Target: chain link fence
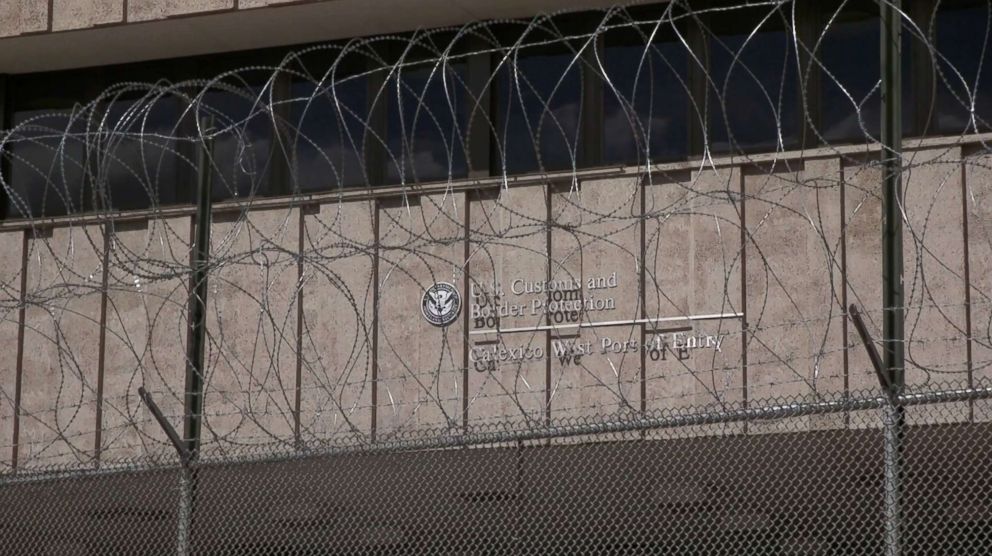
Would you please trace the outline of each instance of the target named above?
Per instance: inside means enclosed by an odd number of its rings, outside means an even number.
[[[0,368],[0,550],[5,554],[646,553],[686,554],[983,554],[992,552],[989,457],[992,403],[992,96],[986,84],[992,2],[935,2],[901,10],[887,2],[800,2],[683,2],[463,26],[326,44],[147,84],[123,79],[71,108],[23,105],[0,137],[2,207],[0,289],[0,346],[9,356]],[[881,14],[897,11],[913,94],[905,151],[878,129],[889,101],[877,68]],[[888,336],[884,310],[905,310],[905,390],[879,388],[863,347]],[[882,207],[901,209],[905,230],[902,302],[879,305]],[[138,389],[158,399],[160,414],[199,450],[191,458],[173,453]],[[884,202],[881,185],[894,174],[893,150],[902,150],[900,207]],[[859,306],[868,325],[860,343],[848,321]]]
[[[90,469],[48,468],[7,474],[0,481],[0,543],[7,554],[167,554],[488,553],[877,554],[895,548],[905,554],[985,554],[992,548],[990,533],[992,477],[988,454],[992,432],[992,387],[946,388],[906,394],[897,399],[903,420],[887,420],[889,400],[867,391],[848,396],[767,400],[744,407],[709,408],[650,414],[624,420],[596,419],[553,422],[546,429],[490,425],[455,437],[441,432],[330,449],[307,445],[291,451],[270,449],[183,465],[159,460],[136,461]],[[901,440],[896,460],[886,456],[886,431]]]

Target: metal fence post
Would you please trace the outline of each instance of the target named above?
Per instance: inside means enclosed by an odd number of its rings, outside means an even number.
[[[182,556],[189,554],[190,550],[190,534],[192,519],[192,496],[195,483],[191,480],[193,471],[190,467],[192,456],[186,445],[158,407],[151,395],[143,387],[139,387],[138,392],[140,397],[148,407],[154,417],[172,443],[179,456],[182,467],[182,473],[180,477],[180,500],[177,518],[177,555]]]
[[[897,400],[904,386],[904,327],[903,254],[902,230],[903,194],[901,181],[902,151],[901,0],[879,0],[881,33],[880,58],[881,86],[881,160],[883,176],[883,205],[882,209],[883,229],[882,247],[883,269],[883,350],[884,368],[889,388],[884,420],[885,532],[885,553],[889,556],[901,555],[901,495],[903,410]]]
[[[193,511],[193,491],[195,487],[194,479],[189,464],[184,464],[182,468],[182,472],[180,480],[180,498],[179,509],[177,519],[177,556],[186,556],[191,553],[191,534]]]
[[[885,367],[856,305],[852,304],[849,308],[849,314],[863,343],[885,396],[885,402],[883,406],[883,503],[885,518],[885,546],[887,555],[898,555],[901,551],[901,501],[902,437],[904,429],[904,405],[901,398],[902,386],[894,381],[894,377]]]
[[[213,124],[211,117],[200,122],[200,133],[204,143],[197,152],[197,175],[198,179],[195,242],[192,248],[192,286],[189,298],[189,332],[187,350],[187,368],[185,384],[184,441],[188,456],[183,466],[177,545],[177,552],[181,555],[188,554],[190,549],[197,491],[198,473],[195,467],[200,445],[204,372],[204,349],[206,341],[206,308],[208,289],[208,273],[212,203],[211,181],[212,169],[211,158],[213,140],[206,135],[212,132]]]
[[[895,556],[901,554],[902,540],[901,538],[902,451],[904,415],[904,407],[895,403],[887,403],[884,408],[883,426],[884,448],[884,501],[885,523],[885,552],[887,556]]]
[[[189,452],[194,459],[198,452],[201,428],[204,367],[204,350],[206,338],[206,308],[208,289],[208,272],[210,240],[210,227],[212,206],[211,189],[211,164],[210,160],[211,140],[204,136],[204,143],[197,153],[197,170],[198,178],[195,240],[192,249],[192,280],[189,301],[189,332],[187,350],[187,369],[185,383],[185,408],[184,437]],[[200,130],[201,134],[209,133],[213,123],[205,119],[201,124]]]

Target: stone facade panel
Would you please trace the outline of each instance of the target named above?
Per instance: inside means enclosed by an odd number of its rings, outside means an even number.
[[[205,453],[230,446],[279,445],[293,442],[296,356],[296,287],[298,276],[296,256],[299,242],[299,209],[251,210],[244,219],[215,218],[211,234],[211,266],[207,312],[206,376],[204,386],[203,449]]]
[[[378,211],[378,318],[377,435],[406,434],[416,430],[457,428],[463,423],[463,413],[465,328],[461,317],[445,326],[432,325],[423,316],[424,295],[434,284],[447,283],[460,291],[464,300],[465,193],[400,197],[380,205]]]
[[[639,284],[641,187],[639,178],[582,181],[577,189],[565,183],[552,194],[551,218],[555,225],[551,234],[551,281],[557,284],[573,284],[569,288],[547,294],[551,331],[551,418],[588,418],[622,414],[629,415],[640,411],[640,355],[637,349],[640,342],[640,326],[636,325],[641,316],[640,289]],[[552,311],[551,303],[559,305]],[[578,303],[579,311],[571,308]],[[569,291],[579,294],[571,297]]]
[[[128,9],[128,20],[135,22],[160,19],[228,9],[233,9],[235,4],[234,0],[129,0]]]
[[[466,307],[469,323],[469,357],[467,422],[472,426],[501,420],[539,422],[546,416],[546,392],[549,338],[544,315],[532,305],[537,296],[528,292],[527,282],[532,284],[546,280],[549,271],[546,187],[542,185],[530,185],[473,195],[470,209],[469,290]]]
[[[373,269],[375,262],[374,203],[367,201],[324,204],[304,216],[303,255],[303,296],[300,394],[301,398],[300,426],[302,440],[332,442],[368,438],[372,431],[373,339],[375,334]]]
[[[104,241],[102,225],[58,227],[50,231],[41,230],[28,241],[28,252],[25,329],[20,428],[17,457],[28,465],[47,465],[91,462],[95,455],[95,436],[97,428],[97,395],[99,375],[99,347]]]
[[[745,174],[745,203],[747,275],[747,373],[749,402],[758,404],[815,399],[818,395],[844,393],[843,334],[846,319],[843,304],[840,165],[836,158],[755,168]],[[770,427],[755,423],[754,430],[782,430],[777,424]],[[788,431],[795,428],[795,421],[785,424]]]
[[[120,0],[53,0],[52,31],[63,31],[123,22],[124,1]]]
[[[0,3],[0,37],[9,37],[29,33],[42,32],[48,30],[48,3],[36,0],[8,0]]]
[[[0,271],[0,351],[5,355],[0,361],[0,470],[12,464],[12,455],[16,390],[19,317],[19,307],[21,291],[23,246],[23,231],[10,231],[0,234],[0,260],[7,261]]]
[[[142,222],[116,224],[109,248],[103,411],[104,431],[101,440],[101,458],[111,460],[147,455],[172,457],[175,450],[139,395],[136,388],[143,386],[177,431],[183,431],[187,334],[189,243],[191,220],[188,216]]]

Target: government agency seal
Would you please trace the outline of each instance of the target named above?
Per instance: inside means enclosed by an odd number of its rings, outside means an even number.
[[[461,307],[461,301],[459,292],[452,284],[439,281],[426,290],[422,299],[422,312],[425,319],[433,325],[443,327],[448,325],[455,321],[459,314]]]

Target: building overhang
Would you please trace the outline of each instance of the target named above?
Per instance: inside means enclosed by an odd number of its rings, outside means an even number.
[[[457,25],[477,20],[526,17],[538,14],[606,7],[614,3],[608,0],[503,0],[496,2],[485,0],[334,0],[300,3],[253,9],[238,9],[209,13],[202,12],[145,22],[105,24],[80,30],[32,33],[0,39],[0,74],[14,74],[96,66],[288,45]]]

